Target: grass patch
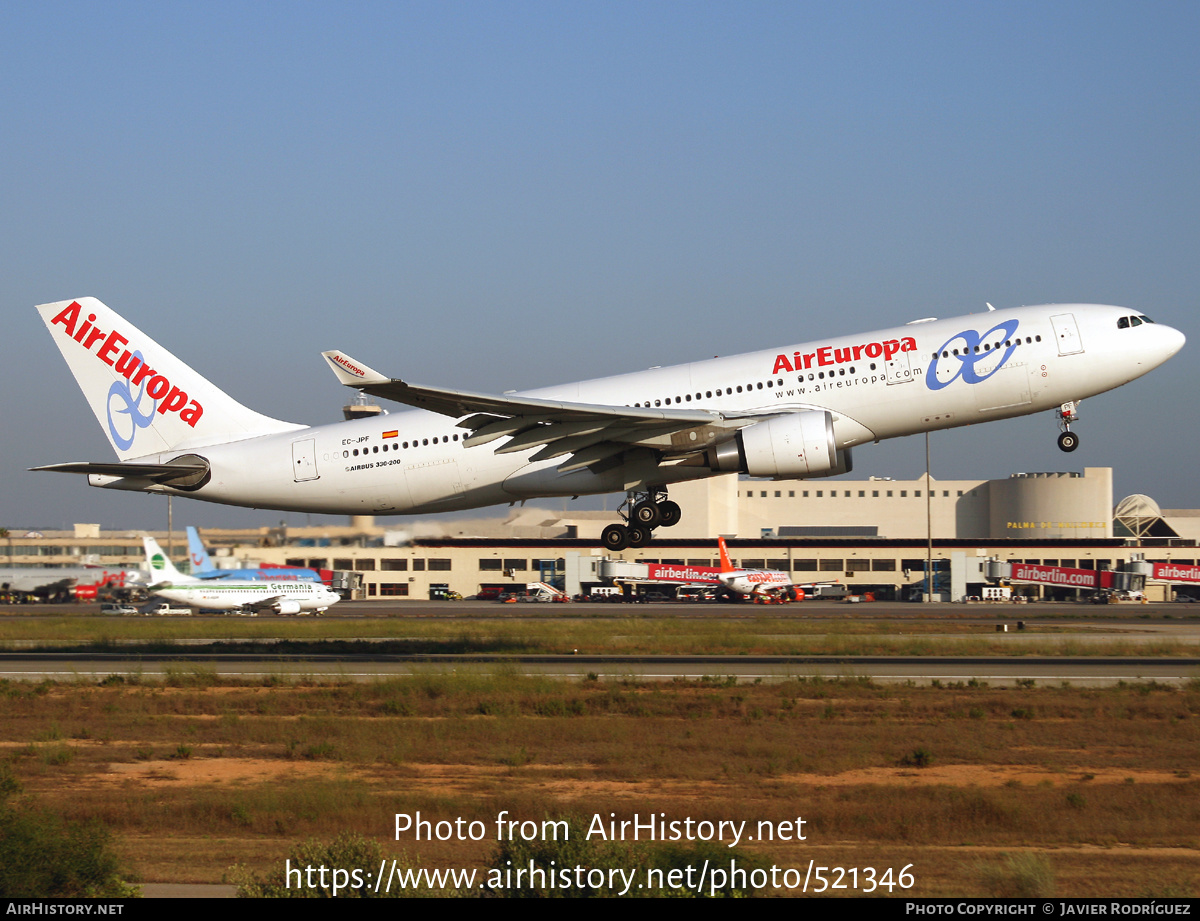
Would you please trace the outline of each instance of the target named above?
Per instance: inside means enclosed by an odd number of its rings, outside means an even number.
[[[262,681],[63,683],[13,688],[0,711],[0,760],[26,788],[31,807],[109,828],[131,863],[153,879],[218,878],[234,855],[260,875],[281,864],[296,839],[332,840],[349,829],[385,842],[396,811],[493,823],[501,809],[519,820],[569,812],[630,820],[633,814],[784,823],[804,814],[809,842],[845,850],[843,865],[864,865],[867,858],[918,866],[919,895],[988,894],[982,869],[938,855],[966,845],[1008,850],[1054,847],[1057,895],[1095,894],[1096,873],[1067,874],[1062,864],[1126,844],[1136,850],[1191,853],[1200,812],[1200,778],[1193,769],[1200,736],[1200,687],[1038,688],[1036,719],[1012,719],[1031,692],[1003,688],[874,686],[853,678],[731,684],[725,680],[656,682],[618,680],[569,682],[506,674],[429,674],[370,683],[332,681],[264,686]],[[424,841],[410,853],[426,866],[488,866],[494,837],[487,842]],[[1163,871],[1104,895],[1137,895],[1150,879],[1164,892],[1187,876],[1168,858]],[[755,840],[749,854],[793,866],[796,844]],[[47,727],[87,727],[104,741],[46,740]],[[51,767],[48,752],[70,751],[71,761]],[[1023,876],[1003,861],[990,861],[1012,879]]]
[[[1116,640],[1094,643],[1078,638],[1084,628],[1039,627],[1037,632],[1020,636],[998,635],[979,624],[944,621],[815,619],[799,613],[698,619],[674,614],[671,608],[657,608],[645,616],[631,616],[625,606],[581,606],[567,614],[557,605],[553,614],[531,616],[524,605],[521,617],[498,607],[480,606],[472,616],[443,618],[401,616],[369,619],[132,618],[116,620],[90,615],[0,617],[0,647],[34,643],[47,650],[91,650],[111,652],[136,644],[141,652],[185,655],[229,651],[268,655],[447,654],[615,654],[940,655],[1023,655],[1180,656],[1194,654],[1195,646],[1170,640],[1147,644]],[[176,676],[184,682],[204,681],[183,666]],[[213,640],[209,645],[193,645],[194,640]]]
[[[977,865],[977,872],[982,886],[988,895],[998,898],[1048,898],[1055,895],[1055,877],[1050,861],[1043,855],[1028,852],[1014,855],[1007,855],[997,862],[984,862]]]

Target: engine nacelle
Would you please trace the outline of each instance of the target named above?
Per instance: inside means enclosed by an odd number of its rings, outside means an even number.
[[[811,410],[776,417],[746,427],[738,431],[735,438],[709,449],[709,464],[714,470],[745,473],[755,477],[796,478],[831,476],[849,472],[852,468],[850,450],[837,449],[831,412]]]
[[[280,601],[274,606],[277,613],[283,615],[298,615],[301,610],[301,606],[298,601]]]

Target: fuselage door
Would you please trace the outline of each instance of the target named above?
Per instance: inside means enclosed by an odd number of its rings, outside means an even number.
[[[1063,356],[1082,353],[1084,349],[1076,320],[1073,314],[1061,314],[1050,317],[1056,337],[1059,355]]]
[[[317,471],[315,449],[315,438],[292,442],[292,468],[295,482],[302,482],[318,479],[319,475]]]

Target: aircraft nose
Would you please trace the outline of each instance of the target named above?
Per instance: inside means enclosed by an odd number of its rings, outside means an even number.
[[[1180,351],[1186,342],[1186,336],[1180,331],[1168,326],[1159,325],[1160,337],[1163,341],[1163,361],[1168,359]]]

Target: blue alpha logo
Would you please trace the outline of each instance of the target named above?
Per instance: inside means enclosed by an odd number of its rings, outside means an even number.
[[[107,421],[110,434],[114,443],[121,450],[128,450],[132,445],[139,429],[148,427],[153,423],[159,400],[148,396],[146,392],[147,383],[144,378],[135,396],[128,380],[119,380],[113,383],[108,393],[107,412]],[[118,416],[126,416],[125,420],[114,418],[114,399],[118,404],[115,410]],[[143,412],[143,402],[148,398],[150,402],[148,412]],[[142,356],[139,350],[132,353],[141,364]]]
[[[942,389],[961,377],[967,384],[978,384],[995,374],[1007,362],[1019,343],[1015,335],[1020,322],[1016,318],[997,325],[982,334],[972,330],[965,330],[953,336],[937,349],[934,359],[927,369],[926,382],[928,389],[936,391]]]

